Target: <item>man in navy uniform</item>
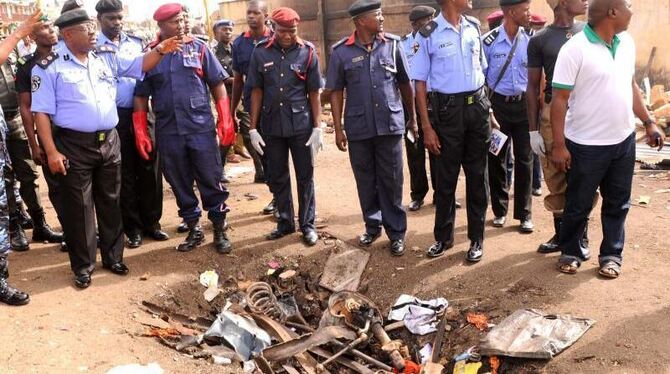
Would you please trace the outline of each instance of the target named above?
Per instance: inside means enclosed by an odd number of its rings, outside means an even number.
[[[232,97],[232,107],[237,109],[241,99],[244,108],[236,112],[239,123],[239,130],[243,137],[245,146],[254,160],[255,174],[254,183],[265,183],[267,179],[265,172],[265,158],[258,154],[251,145],[249,133],[250,126],[251,94],[251,88],[245,83],[253,50],[258,43],[272,35],[272,31],[266,24],[268,13],[268,7],[266,2],[262,0],[250,0],[247,6],[246,19],[249,29],[242,34],[233,41],[233,63],[234,79]],[[262,210],[264,214],[275,214],[275,198]],[[273,188],[269,186],[271,193]]]
[[[121,143],[122,166],[121,207],[124,230],[129,248],[138,248],[142,242],[142,233],[155,240],[162,241],[169,239],[168,235],[161,230],[160,219],[162,215],[163,197],[162,175],[158,166],[157,155],[154,153],[149,161],[141,159],[137,152],[135,145],[132,120],[134,91],[136,83],[135,79],[122,77],[117,70],[118,58],[133,58],[142,54],[143,47],[141,39],[123,32],[123,5],[120,0],[101,0],[96,4],[97,18],[102,30],[99,34],[96,52],[112,71],[117,81],[117,92],[116,101],[119,120],[117,130]]]
[[[506,166],[512,143],[514,158],[514,219],[520,220],[520,232],[525,233],[532,233],[534,228],[532,221],[532,179],[533,157],[530,145],[525,93],[527,84],[527,70],[528,62],[527,47],[532,32],[529,28],[530,16],[530,0],[499,0],[503,13],[504,23],[483,36],[483,49],[488,65],[486,80],[492,104],[493,113],[502,133],[509,136],[498,155],[488,154],[489,183],[491,194],[491,203],[494,215],[493,227],[504,227],[509,203],[509,187]]]
[[[392,254],[398,256],[404,254],[405,246],[404,238],[407,226],[406,213],[402,205],[403,174],[402,141],[405,130],[403,103],[409,112],[407,127],[412,128],[416,127],[413,93],[405,54],[399,37],[383,32],[384,18],[381,11],[381,0],[358,0],[349,7],[349,12],[355,24],[356,30],[350,37],[343,39],[334,45],[328,69],[326,88],[332,90],[331,99],[337,146],[342,151],[349,149],[350,160],[356,181],[361,209],[365,220],[366,232],[358,238],[360,246],[370,246],[381,234],[382,224],[391,242],[390,249]],[[344,132],[342,126],[343,92],[347,89],[347,102],[344,114]]]
[[[436,211],[434,233],[436,242],[428,249],[428,256],[435,257],[443,255],[445,251],[454,246],[455,191],[461,167],[465,170],[466,184],[468,235],[471,242],[466,259],[475,262],[480,260],[483,254],[484,225],[488,199],[487,176],[487,154],[489,146],[490,129],[488,121],[490,104],[484,88],[485,79],[483,72],[487,63],[482,51],[479,20],[462,14],[473,7],[470,0],[438,0],[442,12],[436,18],[419,31],[418,48],[412,63],[412,77],[416,83],[417,106],[419,110],[426,148],[435,156],[436,187],[435,198]],[[432,117],[427,111],[428,104],[432,107]],[[427,82],[430,83],[430,94],[427,89]]]
[[[204,235],[199,220],[201,216],[198,199],[192,187],[197,182],[203,205],[214,228],[214,245],[218,253],[229,253],[232,249],[224,228],[226,215],[229,209],[226,204],[228,192],[221,182],[222,167],[219,146],[231,146],[235,138],[233,119],[230,114],[230,104],[224,84],[227,74],[204,42],[184,35],[184,21],[181,4],[171,3],[159,7],[153,15],[160,29],[160,39],[177,37],[184,41],[183,53],[168,54],[156,68],[149,71],[143,81],[138,83],[135,93],[135,111],[133,115],[136,143],[139,154],[146,160],[154,148],[147,129],[148,96],[152,97],[152,107],[156,116],[156,144],[159,152],[163,172],[175,195],[180,215],[188,225],[189,233],[185,241],[178,245],[177,250],[183,252],[191,251],[204,241]],[[210,91],[215,102],[219,119],[215,122],[210,105]]]
[[[223,19],[216,22],[213,27],[214,36],[217,42],[214,52],[216,57],[228,75],[229,76],[224,83],[228,93],[233,93],[233,80],[234,82],[232,64],[233,59],[232,48],[232,39],[234,24],[232,20]],[[221,147],[221,156],[224,169],[222,173],[221,179],[223,183],[230,183],[229,179],[225,176],[225,168],[230,150],[235,147],[235,145],[228,147]]]
[[[320,127],[320,117],[321,107],[319,91],[323,86],[318,59],[314,46],[298,37],[297,33],[300,16],[292,8],[278,8],[272,13],[275,35],[258,44],[252,55],[246,83],[251,87],[251,142],[258,153],[267,157],[267,176],[273,187],[279,219],[276,229],[266,237],[270,240],[275,240],[296,231],[288,161],[289,151],[293,161],[298,189],[300,230],[303,234],[303,241],[311,247],[319,241],[315,228],[315,196],[313,176],[315,155],[322,147],[322,133]],[[263,136],[257,130],[259,121]]]
[[[118,275],[126,275],[129,270],[123,262],[123,235],[119,197],[121,177],[120,141],[115,128],[118,122],[115,100],[116,96],[116,81],[112,71],[94,51],[96,43],[96,24],[83,9],[75,9],[62,14],[54,23],[59,28],[65,43],[64,47],[39,61],[33,69],[32,86],[32,110],[35,114],[38,135],[47,155],[48,164],[53,173],[62,174],[61,181],[64,226],[72,270],[75,274],[75,286],[82,288],[89,287],[96,260],[96,217],[99,230],[103,267]],[[173,39],[163,43],[154,50],[130,60],[118,58],[118,75],[138,78],[159,63],[163,54],[179,49],[179,41]]]

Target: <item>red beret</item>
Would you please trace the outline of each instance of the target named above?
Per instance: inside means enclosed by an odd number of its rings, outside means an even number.
[[[486,17],[487,21],[490,22],[503,18],[503,14],[502,10],[498,10],[491,13],[491,14]]]
[[[153,19],[158,22],[166,21],[182,12],[182,5],[178,3],[169,3],[159,7],[155,12],[153,16]]]
[[[539,25],[543,25],[546,24],[547,20],[544,16],[537,14],[531,14],[531,24]]]
[[[286,7],[281,7],[274,10],[271,15],[271,18],[275,23],[284,27],[293,27],[298,25],[300,21],[300,17],[296,11],[290,8]]]

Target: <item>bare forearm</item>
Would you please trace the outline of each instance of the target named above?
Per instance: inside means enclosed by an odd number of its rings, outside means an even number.
[[[644,121],[651,119],[651,116],[649,112],[646,107],[642,93],[637,83],[633,82],[633,110],[635,115],[640,119]]]
[[[51,154],[58,151],[52,136],[51,125],[50,119],[48,115],[44,113],[35,113],[34,117],[37,130],[40,141],[44,149],[47,154]]]
[[[148,107],[148,97],[136,96],[135,96],[133,101],[134,105],[134,111],[137,112],[148,112],[149,108]]]
[[[426,82],[422,81],[416,81],[415,85],[416,91],[416,101],[418,109],[422,127],[429,127],[431,126],[428,113],[428,108],[427,89]]]
[[[337,131],[342,131],[342,122],[343,100],[344,102],[343,95],[343,90],[333,91],[331,94],[331,106],[333,118],[334,126]]]
[[[10,34],[9,36],[0,43],[0,64],[4,64],[20,40],[18,36],[14,34]]]
[[[257,129],[260,117],[260,113],[262,105],[263,95],[263,90],[259,88],[253,88],[251,94],[251,98],[250,129]]]
[[[564,146],[565,144],[564,130],[565,126],[565,119],[567,112],[567,99],[560,96],[554,96],[552,100],[551,107],[551,124],[553,136],[554,146]]]
[[[529,127],[529,131],[536,131],[539,129],[538,122],[540,110],[540,103],[539,96],[540,98],[539,86],[530,82],[529,81],[527,88],[526,96],[527,108],[527,112]]]
[[[212,96],[215,101],[215,102],[225,98],[228,96],[226,91],[224,82],[221,82],[215,86],[209,88],[212,94]]]
[[[242,97],[244,82],[242,75],[238,73],[234,73],[233,83],[232,102],[232,108],[236,108],[238,107]]]
[[[309,98],[311,111],[313,120],[313,127],[317,128],[320,127],[321,121],[321,104],[319,91],[313,91],[308,94]]]

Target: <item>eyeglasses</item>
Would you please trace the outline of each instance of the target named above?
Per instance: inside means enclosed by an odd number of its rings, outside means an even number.
[[[76,30],[85,32],[89,33],[93,33],[97,31],[97,24],[93,22],[86,22],[88,23],[84,23],[77,26],[72,27],[72,29],[76,29]]]

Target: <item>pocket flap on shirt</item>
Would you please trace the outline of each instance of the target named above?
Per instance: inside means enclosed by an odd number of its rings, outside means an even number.
[[[190,97],[190,104],[192,109],[200,108],[201,107],[207,105],[207,100],[205,97],[197,96],[195,97]]]
[[[304,103],[293,103],[291,106],[293,114],[294,113],[300,113],[305,112],[306,106],[306,104]]]
[[[364,106],[353,106],[351,107],[347,107],[345,115],[348,116],[359,116],[364,114],[365,113],[365,109]]]
[[[398,112],[402,110],[403,110],[403,108],[401,104],[396,102],[389,102],[388,105],[389,110],[392,112]]]

